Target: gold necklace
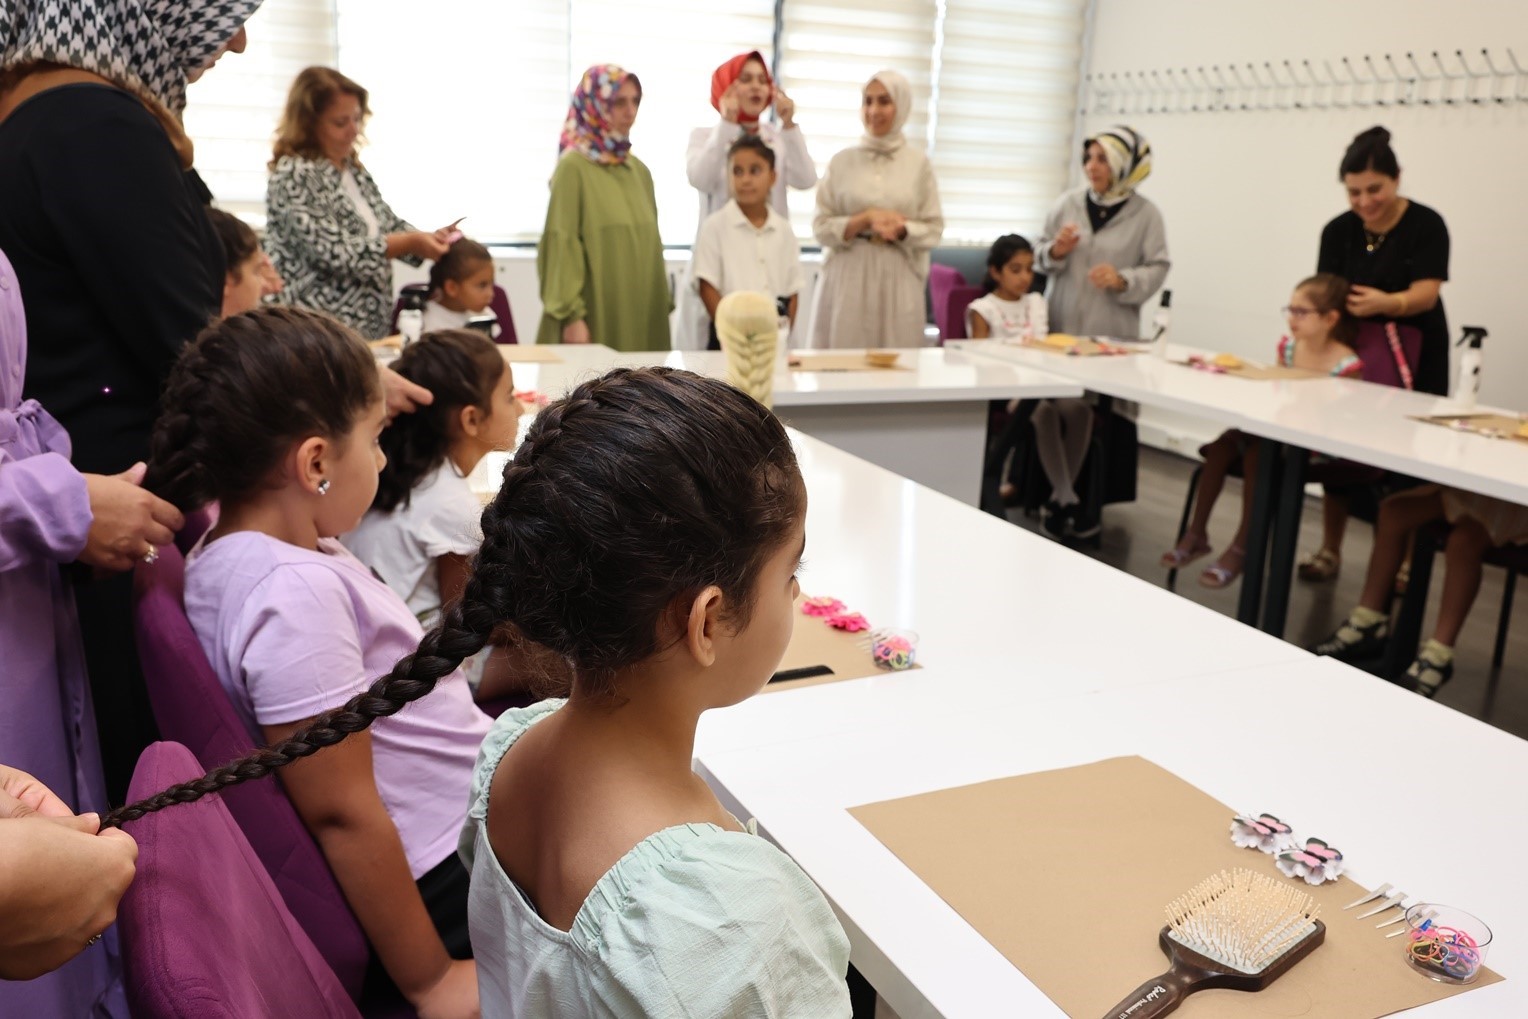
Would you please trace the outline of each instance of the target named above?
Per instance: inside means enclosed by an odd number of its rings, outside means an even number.
[[[1372,253],[1382,247],[1385,241],[1388,232],[1382,232],[1378,233],[1372,232],[1365,228],[1364,232],[1366,240],[1366,252]]]

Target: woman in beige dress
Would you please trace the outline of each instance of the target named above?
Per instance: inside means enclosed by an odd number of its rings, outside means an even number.
[[[816,348],[917,347],[923,343],[926,283],[930,252],[944,232],[942,213],[935,174],[924,152],[908,144],[902,130],[911,109],[911,86],[898,71],[878,71],[864,87],[861,112],[867,132],[857,145],[836,153],[818,185],[814,234],[825,250],[825,263],[818,286],[812,344]]]

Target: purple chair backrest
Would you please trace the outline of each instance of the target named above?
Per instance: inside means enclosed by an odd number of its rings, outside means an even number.
[[[148,815],[125,826],[140,846],[135,879],[122,900],[119,917],[130,1006],[138,1019],[254,1019],[277,1016],[359,1019],[360,1013],[301,926],[297,923],[223,802],[215,795]],[[171,741],[149,745],[140,758],[128,790],[133,801],[203,774],[203,767],[188,749]]]
[[[493,297],[489,307],[498,319],[500,326],[500,334],[494,339],[497,344],[518,344],[517,336],[506,291],[496,284],[493,289]]]
[[[202,771],[221,766],[255,748],[256,744],[220,685],[185,615],[183,600],[185,562],[178,548],[164,547],[154,565],[138,564],[134,577],[134,610],[139,654],[155,718],[162,735],[187,746],[198,760]],[[233,786],[220,794],[291,911],[352,997],[359,997],[370,948],[317,845],[274,777]]]
[[[967,338],[966,321],[966,310],[970,303],[983,295],[982,288],[970,286],[962,281],[960,285],[951,290],[948,296],[945,317],[948,324],[947,328],[941,328],[941,345],[947,340]]]
[[[942,338],[949,337],[950,324],[947,320],[950,294],[957,288],[967,285],[961,273],[955,268],[938,263],[932,263],[929,269],[928,284],[929,294],[935,322]]]
[[[1361,322],[1353,343],[1354,350],[1362,362],[1362,378],[1368,382],[1402,388],[1412,388],[1409,380],[1418,363],[1422,340],[1421,331],[1411,326],[1398,326],[1392,323]],[[1406,359],[1404,374],[1399,357]]]

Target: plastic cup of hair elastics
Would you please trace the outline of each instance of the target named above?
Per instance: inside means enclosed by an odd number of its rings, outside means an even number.
[[[1475,980],[1483,967],[1492,936],[1490,928],[1476,917],[1452,907],[1434,904],[1420,903],[1409,908],[1406,913],[1407,937],[1405,945],[1406,961],[1413,969],[1435,981],[1450,984],[1466,984]]]
[[[890,670],[902,670],[910,668],[915,664],[918,640],[918,634],[911,630],[886,628],[873,631],[871,635],[871,651],[873,662],[877,667]]]

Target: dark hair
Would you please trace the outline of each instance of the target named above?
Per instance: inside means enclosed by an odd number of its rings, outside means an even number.
[[[1338,312],[1338,320],[1332,334],[1339,341],[1350,346],[1356,337],[1358,326],[1357,321],[1347,308],[1347,300],[1351,287],[1347,279],[1332,273],[1320,273],[1299,281],[1295,289],[1309,296],[1318,313],[1324,314],[1333,311]]]
[[[242,279],[241,266],[260,250],[258,237],[253,229],[240,218],[209,205],[206,210],[210,221],[222,244],[225,255],[226,271],[237,282]]]
[[[455,329],[427,332],[416,342],[409,345],[391,366],[397,373],[431,391],[434,400],[409,414],[400,415],[383,431],[380,442],[388,462],[381,472],[373,508],[385,512],[408,506],[414,487],[447,459],[455,425],[461,409],[472,405],[491,413],[491,394],[506,370],[506,362],[495,344],[480,333],[471,330]]]
[[[462,281],[482,263],[492,264],[492,257],[488,249],[478,242],[463,237],[452,243],[447,252],[432,264],[429,273],[429,287],[432,293],[442,290],[445,282],[449,280]]]
[[[984,293],[992,293],[996,288],[996,283],[991,270],[1002,268],[1018,254],[1026,252],[1033,252],[1033,247],[1027,239],[1018,234],[1008,234],[999,237],[993,244],[988,253],[986,264],[988,270],[983,281],[982,288]]]
[[[744,133],[733,142],[727,151],[727,162],[730,169],[732,157],[741,152],[750,151],[760,156],[767,164],[771,170],[776,169],[776,156],[774,150],[759,135],[751,133]]]
[[[1357,135],[1347,149],[1340,164],[1339,181],[1347,175],[1361,173],[1370,170],[1393,179],[1399,177],[1400,169],[1394,152],[1390,145],[1391,134],[1383,126],[1375,126]]]
[[[441,622],[388,674],[338,709],[325,712],[290,738],[106,816],[102,826],[112,826],[268,773],[341,740],[430,692],[437,682],[490,642],[527,645],[566,666],[579,690],[594,695],[610,693],[614,674],[659,652],[677,625],[672,609],[713,583],[722,589],[733,625],[746,626],[758,573],[789,535],[803,509],[803,488],[794,453],[780,420],[750,397],[724,382],[665,367],[618,369],[579,386],[541,411],[505,472],[501,489],[482,517],[483,539],[461,599],[447,605]]]
[[[235,502],[260,489],[290,444],[307,436],[342,437],[352,429],[358,416],[382,395],[374,355],[355,332],[326,314],[273,305],[214,322],[181,352],[165,386],[161,411],[153,430],[145,487],[186,511],[212,501]]]

